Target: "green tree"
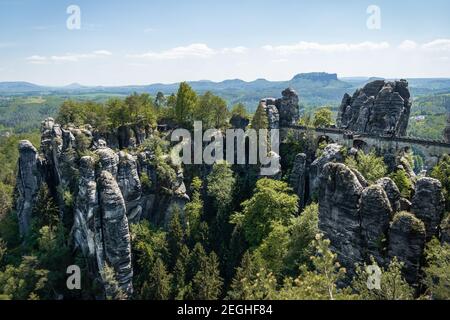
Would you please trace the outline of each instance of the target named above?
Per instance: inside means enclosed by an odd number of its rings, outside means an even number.
[[[213,251],[209,256],[209,257],[200,261],[200,269],[194,277],[192,282],[193,294],[193,298],[196,300],[216,300],[220,298],[221,291],[223,284],[223,280],[220,276],[219,262],[216,254]]]
[[[444,195],[446,200],[446,207],[450,212],[450,157],[449,155],[445,155],[438,164],[433,170],[430,176],[438,180],[442,183]]]
[[[280,299],[295,300],[346,300],[356,298],[350,294],[348,289],[340,289],[337,284],[345,277],[346,272],[345,268],[342,268],[337,261],[337,255],[329,250],[330,241],[324,238],[319,233],[314,241],[315,253],[311,258],[311,262],[313,266],[313,270],[308,270],[306,266],[302,266],[300,276],[294,280],[287,278],[284,285],[279,294]]]
[[[400,169],[390,175],[390,177],[395,183],[399,189],[402,197],[407,198],[407,199],[411,197],[411,194],[413,187],[412,183],[405,171],[406,170]]]
[[[330,108],[325,107],[321,108],[320,108],[314,113],[313,126],[317,128],[325,128],[330,127],[334,124],[333,121],[332,112]]]
[[[172,211],[172,217],[169,224],[167,237],[170,254],[170,262],[171,260],[170,266],[174,266],[184,244],[185,238],[184,230],[182,224],[180,220],[180,212],[179,207],[175,206]]]
[[[357,155],[356,159],[352,157],[347,157],[346,162],[345,160],[346,165],[352,169],[359,171],[367,180],[371,184],[375,183],[379,179],[387,175],[387,168],[382,157],[378,157],[374,151],[372,151],[366,155],[363,151],[359,151]]]
[[[243,208],[242,213],[234,215],[233,222],[238,224],[242,224],[245,236],[251,246],[258,246],[263,240],[272,230],[273,222],[280,222],[284,225],[288,225],[291,219],[298,210],[298,197],[292,194],[292,191],[285,182],[278,181],[265,178],[257,182],[255,191],[253,197],[241,204]]]
[[[425,276],[424,278],[424,282],[427,287],[430,294],[433,299],[442,300],[450,300],[450,244],[446,243],[441,245],[438,240],[434,238],[427,244],[425,252],[426,261],[426,265],[424,269]]]
[[[143,294],[142,298],[146,300],[168,300],[170,297],[171,289],[171,285],[172,275],[168,273],[165,266],[163,261],[159,258],[157,258],[152,268],[148,277],[148,281],[144,282],[143,289],[142,288]]]
[[[234,105],[231,110],[231,115],[234,116],[234,115],[238,116],[242,118],[249,119],[249,115],[245,106],[241,103],[238,103]]]
[[[293,218],[289,228],[288,236],[290,240],[288,247],[288,251],[285,258],[285,262],[286,270],[292,274],[297,272],[301,266],[310,262],[310,256],[314,253],[315,247],[312,245],[316,235],[319,233],[318,223],[319,219],[318,218],[319,208],[318,204],[314,203],[304,209],[300,216]]]
[[[276,293],[277,281],[273,274],[262,268],[257,259],[254,258],[250,252],[246,252],[243,256],[240,266],[236,269],[236,273],[230,285],[230,290],[227,295],[227,298],[231,300],[258,300],[273,299],[277,297]]]
[[[0,294],[12,300],[16,300],[39,299],[39,295],[45,291],[48,279],[49,270],[41,269],[39,265],[38,258],[34,256],[24,256],[19,266],[7,265],[4,271],[0,272]]]
[[[352,288],[359,294],[359,299],[368,300],[409,300],[413,299],[413,294],[414,290],[411,288],[402,275],[403,264],[399,262],[397,258],[394,258],[390,263],[387,269],[383,269],[379,267],[374,258],[372,256],[370,264],[376,268],[380,268],[381,274],[380,275],[380,289],[369,289],[368,282],[373,274],[372,272],[368,272],[368,267],[365,263],[363,266],[358,266],[356,272],[356,276],[352,283]]]
[[[261,261],[261,265],[266,269],[272,272],[277,276],[280,276],[282,271],[284,267],[284,260],[288,251],[289,238],[288,227],[283,225],[278,221],[274,221],[271,227],[272,231],[264,238],[261,244],[257,248],[254,252],[255,257]]]
[[[179,87],[177,95],[176,103],[175,108],[175,118],[177,122],[181,125],[190,123],[192,121],[193,113],[195,106],[197,102],[197,96],[190,86],[186,82],[182,82]]]
[[[107,264],[105,264],[100,273],[101,275],[105,291],[105,298],[108,300],[126,300],[127,298],[126,294],[124,293],[117,280],[115,270]]]
[[[251,123],[251,127],[257,131],[263,129],[268,129],[269,124],[267,115],[265,110],[262,104],[260,103],[254,115]]]
[[[186,233],[190,236],[195,236],[199,232],[199,228],[201,220],[203,213],[203,201],[201,197],[201,193],[202,183],[201,179],[197,177],[194,177],[191,186],[192,194],[191,201],[185,207],[185,212],[187,223],[187,231]]]

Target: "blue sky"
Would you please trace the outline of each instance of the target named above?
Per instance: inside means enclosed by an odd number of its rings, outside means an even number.
[[[41,84],[62,85],[76,82],[88,85],[120,85],[207,79],[219,81],[230,78],[284,80],[291,78],[295,73],[317,71],[335,72],[342,76],[426,77],[450,77],[450,0],[411,1],[359,0],[238,0],[149,0],[108,1],[60,0],[0,0],[0,81],[29,81]],[[78,5],[81,11],[81,30],[68,30],[65,23],[69,16],[66,12],[68,5]],[[371,4],[380,8],[380,29],[368,29],[367,20],[372,16],[366,12]]]

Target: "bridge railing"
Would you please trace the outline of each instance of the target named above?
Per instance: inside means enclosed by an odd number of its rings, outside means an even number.
[[[383,135],[378,135],[366,133],[352,132],[346,130],[335,128],[315,128],[297,125],[292,125],[284,128],[299,130],[303,131],[312,130],[318,133],[331,134],[351,134],[355,138],[363,138],[363,137],[395,142],[401,142],[413,144],[419,144],[429,146],[435,146],[439,147],[450,148],[450,144],[443,141],[427,139],[407,137],[403,137]]]

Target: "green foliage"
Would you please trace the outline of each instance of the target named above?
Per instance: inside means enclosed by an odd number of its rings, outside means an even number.
[[[220,298],[221,291],[223,284],[223,280],[220,276],[218,256],[213,252],[207,257],[202,258],[199,262],[199,271],[195,275],[192,282],[192,289],[193,299],[198,300],[216,300]]]
[[[178,258],[185,241],[185,236],[184,229],[181,222],[180,217],[180,212],[179,207],[175,206],[172,211],[172,217],[169,223],[168,228],[167,238],[170,255],[170,266],[174,266]]]
[[[334,124],[333,119],[333,115],[331,109],[326,107],[322,107],[324,108],[319,108],[314,114],[314,118],[312,123],[314,127],[319,128],[325,128],[330,127]]]
[[[257,259],[255,259],[251,253],[246,252],[243,256],[240,266],[238,268],[230,286],[230,290],[227,295],[227,298],[231,300],[255,300],[276,299],[277,297],[276,293],[277,281],[273,274],[262,268]]]
[[[438,164],[433,170],[430,176],[438,180],[442,183],[444,195],[446,200],[446,207],[450,212],[450,157],[449,155],[445,155]]]
[[[199,97],[193,111],[193,116],[194,120],[198,121],[202,121],[203,128],[206,129],[216,128],[219,129],[227,127],[229,112],[227,106],[226,101],[219,97],[208,91],[203,95]]]
[[[234,116],[240,116],[238,117],[249,119],[249,115],[245,106],[241,103],[238,103],[234,105],[231,110],[231,115]]]
[[[150,300],[168,300],[170,296],[171,290],[171,285],[172,275],[168,273],[165,266],[163,261],[159,258],[157,258],[148,276],[148,280],[143,285],[142,291],[143,293],[141,299]]]
[[[450,300],[450,244],[446,243],[441,245],[437,239],[432,239],[427,245],[425,250],[426,266],[424,269],[425,276],[424,283],[427,287],[430,294],[433,299],[442,300]]]
[[[314,203],[304,209],[300,216],[293,218],[289,228],[289,238],[288,251],[284,260],[285,262],[285,267],[288,272],[292,274],[298,271],[301,266],[308,263],[310,261],[310,257],[313,253],[315,249],[312,244],[316,236],[319,232],[318,224],[319,220],[318,216],[319,210],[318,204]]]
[[[384,162],[383,157],[378,157],[374,151],[366,154],[360,150],[357,155],[356,160],[352,157],[347,157],[345,164],[349,167],[358,171],[365,177],[368,182],[372,184],[382,177],[386,176],[387,172],[387,168]]]
[[[251,123],[251,127],[256,130],[267,129],[268,129],[269,122],[268,124],[268,118],[265,110],[262,104],[260,103],[254,115],[253,116]]]
[[[179,125],[183,125],[191,123],[195,106],[197,102],[197,96],[190,86],[186,82],[182,82],[179,87],[177,95],[176,102],[174,110],[175,114],[175,118]]]
[[[272,223],[271,230],[267,237],[263,239],[261,244],[258,246],[254,252],[255,257],[261,261],[261,265],[266,269],[272,272],[276,275],[280,274],[284,267],[284,259],[287,253],[288,249],[288,245],[290,241],[290,236],[288,231],[288,227],[282,225],[278,220]]]
[[[34,256],[24,256],[19,266],[10,265],[6,266],[5,270],[0,273],[0,295],[8,297],[9,299],[16,300],[39,299],[39,295],[43,292],[46,287],[48,279],[48,270],[41,269],[39,265],[38,258]]]
[[[107,264],[105,264],[100,273],[102,278],[105,289],[105,296],[106,300],[126,300],[127,296],[120,287],[119,283],[118,283],[114,269]]]
[[[234,215],[233,220],[234,223],[242,224],[245,236],[251,246],[257,246],[262,242],[264,238],[268,236],[272,229],[274,222],[279,222],[283,225],[288,225],[293,215],[297,213],[298,207],[298,200],[297,196],[291,194],[291,190],[286,183],[265,178],[257,182],[255,191],[253,197],[242,204],[243,209],[241,214]]]
[[[400,169],[402,170],[398,170],[390,175],[390,177],[395,183],[399,189],[402,197],[407,198],[407,199],[411,197],[411,194],[413,186],[412,183],[409,178],[405,171],[406,170]]]
[[[371,265],[381,271],[380,280],[380,289],[372,288],[374,289],[369,289],[368,283],[373,275],[371,272],[368,272],[368,265],[358,266],[356,270],[356,275],[352,283],[352,288],[359,294],[359,299],[366,300],[409,300],[413,299],[414,290],[411,288],[402,275],[403,263],[400,263],[396,257],[390,263],[387,269],[380,268],[374,259],[372,256],[371,261]]]
[[[212,198],[214,202],[215,207],[220,211],[226,210],[232,200],[233,188],[234,188],[235,180],[231,166],[226,162],[214,163],[212,171],[207,178],[207,192],[208,196]]]
[[[301,269],[301,274],[297,279],[293,280],[289,278],[285,279],[284,285],[279,294],[279,299],[296,300],[347,300],[356,298],[350,294],[348,289],[339,289],[337,283],[345,277],[346,270],[340,266],[336,259],[337,255],[331,252],[329,248],[330,240],[324,239],[322,235],[318,234],[312,245],[316,248],[315,253],[311,258],[311,262],[313,266],[313,270],[309,270],[303,265]]]
[[[203,201],[201,197],[201,193],[202,183],[201,179],[195,176],[191,185],[192,194],[191,201],[185,207],[185,212],[187,229],[186,232],[188,236],[194,236],[198,234],[202,216],[203,216]]]

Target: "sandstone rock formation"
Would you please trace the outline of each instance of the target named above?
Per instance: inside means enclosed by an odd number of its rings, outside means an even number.
[[[262,99],[260,103],[261,103],[266,111],[268,118],[269,125],[269,129],[279,129],[280,127],[284,127],[297,124],[299,117],[299,98],[296,92],[292,88],[288,88],[282,92],[282,98],[277,99],[271,98]]]
[[[124,199],[115,179],[111,173],[107,171],[102,171],[98,179],[99,191],[99,202],[101,210],[101,227],[102,233],[101,237],[104,245],[102,249],[104,260],[100,263],[101,271],[106,264],[114,268],[119,286],[126,294],[131,295],[133,290],[132,285],[133,270],[131,264],[131,249],[129,228],[128,221],[126,214],[126,208]]]
[[[79,250],[86,259],[89,273],[93,279],[101,279],[103,268],[107,265],[113,268],[120,286],[127,295],[132,294],[132,274],[129,223],[136,223],[145,217],[157,225],[164,226],[169,219],[170,208],[177,205],[182,213],[188,198],[184,181],[183,172],[180,167],[175,170],[173,180],[165,181],[166,187],[157,186],[162,180],[154,163],[155,157],[151,151],[145,149],[129,148],[127,152],[114,150],[109,147],[106,140],[100,138],[109,134],[92,134],[92,127],[78,128],[70,126],[65,129],[60,127],[51,117],[42,122],[41,135],[41,153],[28,141],[21,141],[19,148],[16,207],[21,235],[25,236],[29,232],[32,215],[32,211],[41,185],[47,185],[58,206],[65,223],[71,223],[71,233],[75,249]],[[132,136],[128,142],[137,141],[142,144],[148,132],[132,125]],[[73,206],[66,206],[67,194],[74,198]]]
[[[431,238],[438,235],[438,229],[444,214],[445,208],[445,201],[441,182],[435,179],[429,178],[420,178],[417,182],[414,196],[412,200],[411,212],[425,224],[427,241],[431,240]]]
[[[297,195],[299,199],[299,208],[301,209],[305,207],[307,199],[306,189],[307,177],[308,174],[307,169],[307,158],[306,154],[301,153],[296,156],[294,162],[293,167],[290,178],[290,184],[294,191]]]
[[[388,255],[390,259],[397,257],[400,261],[404,263],[404,271],[405,279],[410,283],[417,283],[418,275],[420,267],[420,263],[422,256],[425,244],[426,231],[423,222],[418,219],[413,215],[405,212],[397,213],[392,223],[389,234],[389,242]]]
[[[20,234],[23,236],[29,231],[31,220],[31,215],[38,192],[42,182],[40,171],[41,163],[36,149],[29,141],[24,140],[19,142],[19,155],[17,179],[16,185],[17,193],[17,200],[16,207],[18,218]]]
[[[367,133],[380,135],[383,134],[394,134],[398,136],[405,136],[409,119],[412,102],[407,81],[403,80],[393,82],[389,82],[382,80],[378,80],[367,84],[365,87],[356,91],[353,96],[345,94],[340,107],[337,122],[339,128],[350,130],[354,132]]]
[[[329,163],[324,166],[322,174],[320,176],[319,205],[319,228],[331,242],[330,248],[338,254],[338,258],[342,265],[347,268],[349,275],[353,275],[355,263],[363,261],[362,243],[359,210],[359,202],[363,189],[356,176],[348,167],[340,163]]]
[[[393,212],[399,212],[401,209],[400,198],[401,200],[401,194],[397,186],[394,181],[390,178],[384,177],[386,178],[379,179],[376,183],[382,187],[384,187],[383,188],[387,195]]]
[[[311,165],[309,171],[309,188],[311,196],[314,197],[318,195],[320,178],[322,172],[326,164],[333,162],[344,162],[344,157],[341,151],[343,147],[338,144],[330,144],[323,150],[322,155],[315,160]]]
[[[378,185],[373,185],[363,190],[360,200],[360,216],[363,245],[366,257],[373,256],[379,264],[383,264],[383,250],[387,236],[392,210],[388,196],[382,186]]]

